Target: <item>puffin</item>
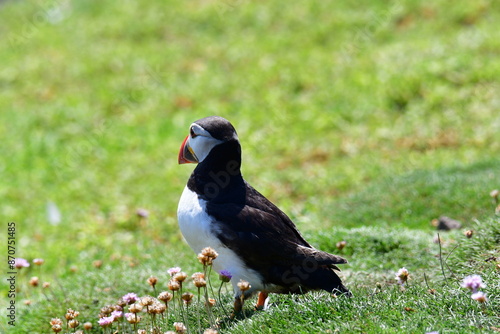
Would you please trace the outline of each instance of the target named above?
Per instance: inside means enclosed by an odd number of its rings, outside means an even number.
[[[189,178],[179,201],[177,214],[179,227],[184,238],[192,250],[197,254],[207,247],[213,248],[218,254],[212,265],[215,270],[229,272],[234,293],[234,315],[241,311],[245,300],[258,293],[258,297],[255,308],[259,310],[266,306],[269,293],[288,294],[303,294],[312,290],[324,290],[334,295],[351,295],[349,289],[345,287],[336,272],[340,270],[336,265],[348,263],[344,258],[316,249],[308,243],[288,216],[269,200],[247,183],[241,174],[241,147],[236,130],[228,120],[219,116],[211,116],[197,120],[189,126],[189,133],[182,143],[178,156],[178,164],[193,163],[197,164]],[[250,283],[243,292],[237,284],[242,281]]]

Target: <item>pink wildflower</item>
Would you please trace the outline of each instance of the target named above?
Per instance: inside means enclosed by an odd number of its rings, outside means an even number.
[[[29,262],[25,259],[21,258],[15,258],[15,262],[14,265],[17,269],[19,269],[23,267],[28,267],[30,266]]]
[[[134,293],[126,293],[121,299],[129,305],[130,305],[134,303],[139,300],[138,296]]]
[[[145,209],[141,208],[140,208],[136,210],[136,213],[139,218],[148,218],[149,216],[149,211]]]
[[[105,317],[101,318],[98,320],[98,324],[103,327],[106,327],[112,324],[115,319],[113,316],[108,316],[110,317]]]
[[[118,311],[116,310],[112,312],[110,316],[111,318],[112,316],[115,320],[122,317],[123,316],[123,312],[122,311]]]
[[[484,288],[485,286],[482,281],[482,280],[481,276],[477,275],[471,275],[466,277],[465,277],[461,285],[461,286],[470,290],[475,293],[476,291],[477,293],[478,288]]]
[[[173,276],[181,271],[181,268],[179,267],[173,267],[169,269],[168,268],[167,273],[171,276]]]

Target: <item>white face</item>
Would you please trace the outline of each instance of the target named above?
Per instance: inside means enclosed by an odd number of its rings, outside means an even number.
[[[193,123],[190,128],[190,133],[188,141],[190,146],[199,162],[200,163],[203,161],[212,149],[214,147],[219,144],[223,143],[224,141],[213,138],[207,131],[197,124]]]

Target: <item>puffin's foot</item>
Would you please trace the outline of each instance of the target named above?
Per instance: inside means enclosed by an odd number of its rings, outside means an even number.
[[[263,310],[265,306],[266,299],[268,298],[268,292],[264,292],[260,291],[258,295],[258,299],[256,304],[255,307],[256,310]]]

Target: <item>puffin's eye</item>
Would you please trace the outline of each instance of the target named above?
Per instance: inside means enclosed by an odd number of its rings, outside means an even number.
[[[190,134],[192,138],[195,138],[197,136],[194,131],[193,127],[191,127],[190,130]]]

